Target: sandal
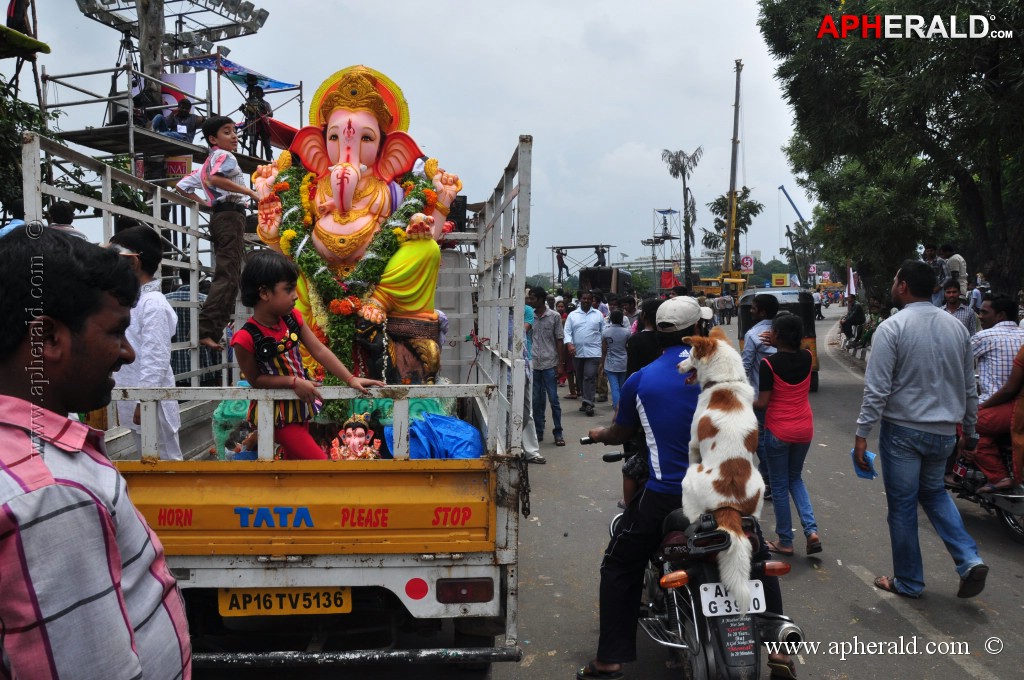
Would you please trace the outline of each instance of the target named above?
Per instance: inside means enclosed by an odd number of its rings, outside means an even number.
[[[1011,478],[1006,477],[994,483],[988,483],[978,489],[976,493],[981,494],[995,494],[1010,491],[1013,485]]]
[[[600,671],[594,667],[593,662],[589,662],[586,666],[583,666],[578,669],[576,675],[577,680],[620,680],[625,676],[621,670],[607,671]]]
[[[566,443],[563,437],[559,436],[554,438],[554,443],[555,445],[561,447],[566,445]]]
[[[790,680],[796,680],[796,666],[795,662],[791,657],[783,655],[769,655],[767,663],[768,667],[771,672],[770,678],[784,678]]]
[[[887,592],[889,592],[899,596],[911,599],[918,599],[919,595],[914,595],[902,592],[897,589],[894,578],[885,576],[879,576],[874,579],[873,583],[875,587]]]
[[[576,393],[570,393],[564,397],[567,399],[578,399],[579,395]]]
[[[819,536],[815,533],[807,537],[806,554],[809,555],[822,552],[823,548]]]
[[[787,556],[794,556],[794,549],[790,546],[788,550],[784,548],[776,541],[766,541],[765,544],[771,553]]]

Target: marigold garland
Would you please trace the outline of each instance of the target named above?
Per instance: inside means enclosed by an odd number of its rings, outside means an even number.
[[[293,229],[286,229],[281,235],[279,243],[281,250],[286,254],[290,255],[292,250],[291,246],[292,242],[297,236],[297,232]]]
[[[405,191],[404,201],[384,222],[371,240],[362,259],[345,278],[337,279],[314,247],[304,241],[311,235],[314,222],[317,218],[313,197],[316,177],[304,168],[297,156],[291,156],[292,164],[278,174],[275,190],[281,186],[282,220],[279,229],[282,250],[294,260],[306,278],[311,306],[320,331],[325,334],[325,345],[348,366],[352,366],[358,313],[381,278],[387,263],[407,238],[405,231],[413,214],[426,211],[432,197],[436,204],[437,197],[428,178],[409,173],[398,181]],[[328,404],[321,415],[331,420],[342,419],[347,415],[341,405]],[[325,385],[341,385],[341,381],[328,373],[323,379]],[[294,243],[304,244],[300,252],[292,252]]]

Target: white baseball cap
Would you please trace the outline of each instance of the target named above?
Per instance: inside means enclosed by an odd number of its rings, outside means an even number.
[[[680,331],[694,326],[700,319],[707,320],[712,318],[713,312],[710,308],[700,306],[695,299],[687,296],[679,296],[664,301],[658,308],[656,319],[658,330],[668,332]]]

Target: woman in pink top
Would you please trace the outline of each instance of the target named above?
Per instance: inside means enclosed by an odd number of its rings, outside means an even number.
[[[813,417],[808,398],[811,380],[812,358],[808,350],[799,348],[804,331],[801,319],[793,314],[781,314],[773,320],[769,341],[778,351],[762,360],[760,367],[760,390],[753,408],[765,411],[764,447],[766,452],[778,540],[766,542],[771,551],[783,555],[792,555],[794,534],[789,498],[792,494],[806,538],[806,554],[821,553],[822,547],[809,495],[802,477],[803,466],[813,437]]]

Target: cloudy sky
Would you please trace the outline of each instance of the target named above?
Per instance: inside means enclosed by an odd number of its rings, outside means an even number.
[[[758,30],[755,0],[655,0],[568,2],[564,0],[518,0],[514,2],[295,0],[264,0],[255,4],[271,13],[258,35],[224,42],[232,60],[279,80],[305,83],[306,103],[323,79],[347,65],[363,63],[385,73],[403,89],[411,112],[410,134],[449,171],[461,175],[469,201],[485,200],[512,154],[520,133],[534,136],[530,273],[551,270],[550,247],[603,242],[613,247],[610,257],[650,255],[639,241],[655,232],[654,209],[681,206],[681,183],[669,176],[660,151],[705,149],[690,183],[699,207],[697,228],[712,225],[705,204],[728,191],[735,59],[743,59],[738,185],[746,184],[767,208],[753,224],[745,249],[760,249],[766,261],[776,254],[795,215],[777,187],[783,183],[806,218],[811,206],[797,187],[781,149],[791,134],[791,117],[773,77],[774,66]],[[80,15],[74,0],[49,0],[38,4],[40,38],[51,45],[53,53],[39,58],[49,74],[113,67],[118,55],[118,33]],[[103,112],[81,109],[64,119],[64,130],[97,123]],[[300,123],[297,103],[279,106],[284,96],[270,97],[277,117],[294,126]],[[225,80],[225,112],[234,111],[240,100]],[[69,101],[81,96],[49,88],[50,99]],[[591,252],[580,250],[570,254],[579,259],[593,258]],[[0,68],[8,76],[13,62],[7,61]],[[93,85],[105,93],[110,80]]]

